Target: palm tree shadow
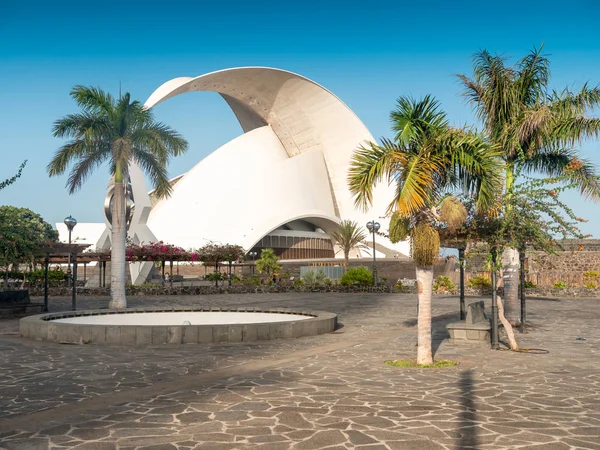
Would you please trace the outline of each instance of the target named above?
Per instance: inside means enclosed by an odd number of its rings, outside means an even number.
[[[460,440],[456,448],[461,449],[469,448],[472,449],[479,449],[478,429],[476,425],[477,413],[474,397],[474,383],[472,370],[466,370],[461,372],[459,384],[461,395],[460,400],[461,404],[459,432],[460,434]]]

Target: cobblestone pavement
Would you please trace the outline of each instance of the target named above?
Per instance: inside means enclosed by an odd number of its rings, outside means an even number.
[[[29,341],[18,336],[18,321],[0,321],[0,448],[5,449],[225,449],[458,449],[469,448],[492,449],[600,449],[600,371],[599,344],[600,300],[528,300],[531,327],[526,334],[516,335],[523,347],[549,349],[549,354],[518,353],[447,343],[444,325],[456,319],[457,298],[435,297],[433,306],[436,358],[460,361],[459,366],[443,369],[416,369],[388,367],[384,360],[416,357],[415,295],[335,294],[286,294],[184,297],[130,298],[130,306],[169,304],[185,305],[302,307],[336,312],[344,327],[333,333],[314,337],[247,344],[163,346],[135,348],[66,345]],[[89,298],[78,302],[81,308],[106,307],[106,300]],[[52,300],[52,310],[68,309],[68,299]]]

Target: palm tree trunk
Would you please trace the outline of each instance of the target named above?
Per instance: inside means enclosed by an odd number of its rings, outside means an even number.
[[[502,257],[504,294],[505,302],[505,317],[512,325],[516,325],[520,324],[519,311],[520,304],[519,299],[519,253],[517,249],[513,248],[508,248],[504,250]]]
[[[519,325],[519,297],[518,293],[519,277],[519,251],[513,248],[506,248],[502,255],[503,283],[504,297],[506,301],[505,305],[505,317],[512,325]],[[506,194],[507,198],[511,198],[515,180],[514,164],[508,164],[506,168]],[[509,203],[506,208],[508,213],[512,208],[512,205]]]
[[[431,325],[432,318],[431,313],[432,285],[433,285],[433,266],[416,266],[416,274],[418,294],[418,337],[417,364],[433,364]]]
[[[345,270],[347,271],[349,268],[349,252],[344,251],[344,257],[346,266]]]
[[[124,184],[122,179],[118,173],[115,179],[112,218],[112,235],[111,258],[111,299],[109,304],[109,308],[114,309],[121,309],[127,307],[125,291],[126,249],[126,212]],[[122,180],[117,181],[118,177]]]

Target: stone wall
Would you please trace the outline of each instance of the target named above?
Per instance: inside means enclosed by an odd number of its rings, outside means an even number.
[[[564,250],[553,254],[548,254],[540,252],[528,252],[527,259],[528,279],[539,287],[544,288],[551,287],[558,281],[562,281],[569,287],[574,287],[581,286],[585,283],[582,275],[587,271],[596,271],[600,272],[600,240],[593,240],[571,240],[564,245]]]
[[[541,288],[551,288],[557,281],[561,281],[570,287],[584,286],[583,274],[587,271],[600,271],[600,239],[586,239],[582,240],[574,239],[561,242],[563,249],[553,254],[535,251],[528,251],[526,257],[526,279]],[[475,251],[467,258],[465,279],[467,283],[472,276],[479,275],[490,277],[485,268],[485,258],[482,254]],[[500,272],[497,285],[502,286],[502,274]]]

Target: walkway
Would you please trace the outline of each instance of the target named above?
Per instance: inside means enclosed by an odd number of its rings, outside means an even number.
[[[415,295],[301,294],[142,298],[130,298],[131,306],[157,304],[239,306],[271,305],[319,309],[337,312],[344,326],[335,333],[308,338],[263,343],[208,346],[191,345],[138,348],[60,345],[24,340],[17,335],[17,321],[0,321],[0,448],[7,449],[225,449],[477,449],[600,449],[600,330],[600,300],[529,300],[529,310],[533,328],[518,337],[523,347],[549,349],[548,355],[520,354],[468,346],[452,346],[446,342],[444,325],[453,319],[458,306],[455,298],[434,298],[434,335],[437,358],[461,361],[458,367],[434,370],[395,368],[383,364],[386,359],[411,358],[416,354]],[[81,307],[105,307],[106,299],[81,299]],[[69,298],[52,301],[52,310],[68,308]]]

